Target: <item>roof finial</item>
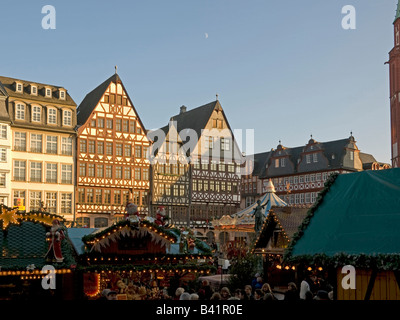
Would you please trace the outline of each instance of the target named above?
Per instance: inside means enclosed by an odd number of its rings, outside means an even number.
[[[311,134],[310,136],[312,140],[313,136],[313,135]]]
[[[352,137],[353,134],[352,129],[350,133]]]
[[[115,66],[115,74],[117,74],[117,70],[118,66],[116,64]]]
[[[279,140],[279,145],[281,145],[281,140]]]
[[[218,92],[216,95],[216,99],[218,102]]]

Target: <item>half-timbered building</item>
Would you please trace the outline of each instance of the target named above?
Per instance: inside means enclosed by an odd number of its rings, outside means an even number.
[[[89,93],[88,93],[77,109],[78,128],[77,147],[77,194],[76,198],[77,224],[95,227],[103,227],[107,226],[123,214],[127,203],[131,199],[137,206],[141,214],[147,213],[149,201],[149,162],[147,156],[149,145],[144,126],[118,74],[117,72]]]
[[[187,225],[206,233],[212,219],[221,217],[225,215],[235,213],[240,204],[240,180],[242,155],[238,147],[226,116],[218,99],[212,102],[188,111],[186,107],[182,106],[179,114],[170,118],[169,128],[173,127],[176,131],[181,142],[182,150],[181,154],[186,155],[186,160],[189,164],[189,184],[188,193],[183,192],[179,197],[186,197],[188,200],[179,200],[185,203],[186,211],[182,208],[181,215],[172,216],[173,223],[177,225]],[[155,189],[161,182],[159,178],[159,169],[153,165],[153,176]],[[163,128],[164,133],[169,129]],[[173,185],[171,191],[172,192],[175,185]]]

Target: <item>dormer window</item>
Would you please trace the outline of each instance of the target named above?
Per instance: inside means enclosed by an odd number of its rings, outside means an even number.
[[[49,108],[48,111],[48,124],[56,124],[57,118],[57,110],[54,108]]]
[[[65,100],[66,98],[66,94],[64,90],[60,90],[59,93],[59,97],[61,100]]]
[[[41,120],[41,107],[37,106],[32,106],[32,122],[40,122]]]
[[[37,86],[31,85],[31,94],[33,95],[37,95],[37,89],[38,91]]]
[[[25,120],[25,105],[18,103],[16,104],[15,113],[15,119],[18,120]]]
[[[68,110],[64,110],[63,113],[63,125],[66,126],[72,126],[72,111]]]
[[[51,98],[52,96],[52,92],[51,88],[47,88],[46,86],[45,91],[45,95],[46,97]]]
[[[19,82],[17,82],[16,85],[16,92],[21,93],[23,93],[23,84]]]

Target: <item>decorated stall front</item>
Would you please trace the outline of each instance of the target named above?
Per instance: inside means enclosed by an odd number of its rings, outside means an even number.
[[[28,300],[43,298],[50,298],[66,300],[74,299],[79,291],[79,284],[76,280],[74,271],[76,267],[76,261],[74,257],[74,251],[69,241],[67,229],[63,225],[64,219],[56,215],[39,211],[24,213],[15,208],[9,208],[5,206],[0,206],[0,237],[1,245],[0,268],[0,299],[15,300]]]
[[[333,297],[339,300],[400,300],[400,183],[400,168],[375,171],[369,171],[331,176],[324,190],[308,213],[285,254],[284,261],[288,264],[296,264],[305,271],[316,272],[318,276],[328,281],[333,287]]]
[[[288,283],[296,280],[296,269],[294,265],[286,265],[282,267],[283,256],[285,250],[288,246],[293,236],[297,231],[303,220],[307,216],[308,208],[290,207],[277,207],[270,210],[265,220],[261,231],[256,238],[252,253],[263,256],[264,276],[265,280],[272,286],[286,286]]]
[[[97,299],[105,288],[118,292],[117,298],[123,300],[144,300],[159,299],[163,288],[171,290],[195,280],[199,276],[212,274],[217,270],[214,266],[210,248],[203,242],[198,240],[188,231],[166,228],[151,221],[139,219],[135,221],[125,219],[105,229],[72,228],[70,231],[74,247],[79,257],[79,268],[83,278],[83,291],[89,299]]]

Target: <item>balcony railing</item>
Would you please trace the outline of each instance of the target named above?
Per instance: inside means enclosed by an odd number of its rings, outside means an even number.
[[[57,150],[53,149],[47,149],[46,152],[48,154],[57,154]]]
[[[14,151],[26,151],[26,146],[16,145],[14,145]]]

